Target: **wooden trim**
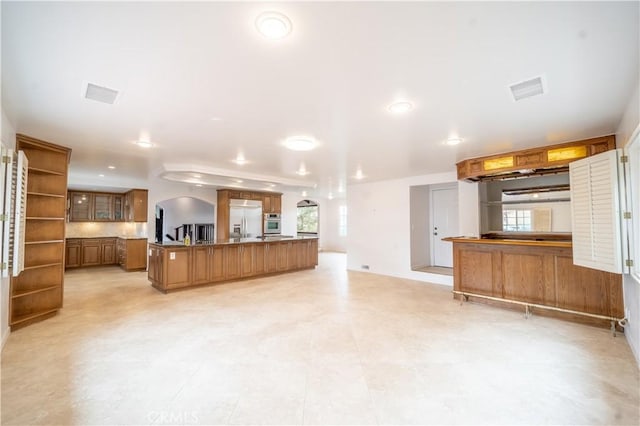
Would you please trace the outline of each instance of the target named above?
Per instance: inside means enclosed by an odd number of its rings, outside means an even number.
[[[503,153],[463,160],[456,164],[458,179],[473,182],[488,180],[502,179],[517,176],[521,177],[527,175],[541,175],[568,171],[568,164],[575,160],[610,150],[615,149],[615,135],[599,137],[540,147]],[[554,154],[564,149],[573,149],[575,157],[570,156],[557,155],[558,160],[550,159]]]

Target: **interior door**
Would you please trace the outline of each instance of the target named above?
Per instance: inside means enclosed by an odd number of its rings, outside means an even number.
[[[432,266],[453,267],[453,251],[451,242],[442,241],[442,238],[456,236],[458,232],[458,199],[457,188],[446,188],[442,189],[432,189],[431,194],[432,225],[431,240]]]

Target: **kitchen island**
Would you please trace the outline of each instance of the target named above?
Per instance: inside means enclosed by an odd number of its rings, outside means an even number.
[[[177,242],[149,244],[148,278],[154,288],[164,293],[180,289],[216,283],[226,282],[315,268],[318,263],[318,237],[294,237],[292,238],[241,238],[206,244],[186,245]]]
[[[454,271],[454,297],[512,306],[521,306],[528,315],[531,309],[535,309],[536,313],[600,325],[615,326],[615,321],[624,317],[621,275],[573,265],[571,240],[537,240],[459,237],[445,239],[453,243]]]

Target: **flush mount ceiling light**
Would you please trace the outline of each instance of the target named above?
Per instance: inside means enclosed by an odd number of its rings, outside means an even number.
[[[232,160],[232,162],[238,165],[244,165],[248,163],[248,161],[247,161],[242,153],[241,153],[237,155],[236,159]]]
[[[314,139],[310,137],[302,136],[296,136],[286,139],[282,144],[287,148],[291,150],[298,151],[308,151],[312,150],[318,146],[318,142]]]
[[[270,11],[261,14],[257,17],[255,24],[258,31],[266,38],[274,40],[281,39],[287,36],[292,31],[292,24],[288,17],[281,13]]]
[[[388,106],[388,110],[392,113],[397,114],[401,114],[406,113],[412,110],[413,108],[413,104],[407,101],[398,101],[400,102],[395,102],[391,104]]]
[[[457,145],[463,141],[459,138],[457,138],[453,137],[455,138],[450,138],[445,141],[446,145],[452,146]]]
[[[296,174],[301,175],[299,176],[304,176],[309,174],[309,173],[306,169],[305,165],[303,164],[301,164],[299,168],[296,172]]]
[[[113,170],[113,169],[117,168],[115,166],[111,165],[109,165],[108,168],[109,169]]]

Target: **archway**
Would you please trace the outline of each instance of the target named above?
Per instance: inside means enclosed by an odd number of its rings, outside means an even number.
[[[215,215],[215,205],[197,198],[184,196],[161,201],[156,204],[156,241],[183,241],[185,235],[189,233],[192,243],[208,241],[213,241],[215,237],[214,227]],[[161,234],[157,231],[161,229]]]

